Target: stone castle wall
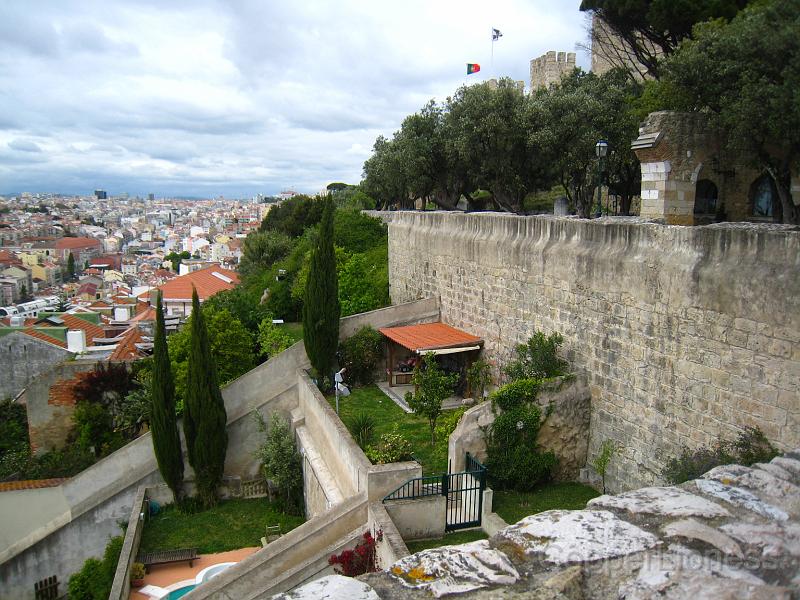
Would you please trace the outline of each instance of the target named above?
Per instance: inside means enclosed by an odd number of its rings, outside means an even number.
[[[550,51],[543,55],[530,61],[530,86],[531,94],[540,88],[549,88],[551,84],[556,84],[560,82],[562,76],[571,72],[576,66],[576,54],[573,52],[562,52]]]
[[[389,222],[390,295],[394,304],[422,297],[438,297],[443,321],[484,338],[486,356],[498,366],[509,359],[515,343],[526,341],[534,331],[559,332],[565,337],[564,351],[576,371],[585,371],[592,395],[589,459],[594,457],[605,438],[619,442],[624,448],[608,469],[610,489],[621,490],[660,482],[662,467],[684,447],[710,444],[720,435],[732,438],[746,425],[758,426],[782,450],[800,446],[800,279],[800,233],[775,225],[729,224],[687,228],[661,225],[630,218],[587,220],[552,217],[525,217],[492,213],[392,212],[375,214]]]

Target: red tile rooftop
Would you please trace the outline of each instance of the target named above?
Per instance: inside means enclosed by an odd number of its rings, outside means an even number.
[[[482,343],[482,339],[440,322],[432,323],[379,329],[380,333],[412,351],[421,351],[474,345]]]
[[[50,479],[31,480],[13,481],[0,483],[0,492],[47,488],[56,487],[67,481],[67,478],[52,478]]]

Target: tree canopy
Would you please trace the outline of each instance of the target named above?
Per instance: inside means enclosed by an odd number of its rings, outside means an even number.
[[[750,0],[582,0],[579,10],[591,13],[603,20],[611,32],[623,40],[625,47],[621,54],[629,53],[646,69],[649,76],[659,78],[662,72],[660,62],[662,57],[672,55],[683,40],[691,37],[694,24],[718,18],[732,19]]]
[[[206,507],[213,506],[217,501],[216,491],[222,480],[228,439],[226,430],[227,416],[218,382],[216,365],[212,356],[208,333],[196,290],[193,290],[192,303],[193,307],[190,328],[190,343],[184,415],[184,430],[190,463],[193,467],[199,496]]]
[[[665,76],[658,86],[663,108],[698,111],[709,116],[710,124],[723,136],[726,151],[735,158],[767,172],[773,178],[781,204],[775,208],[777,220],[789,223],[800,223],[800,216],[791,196],[791,170],[800,158],[800,36],[800,0],[772,0],[755,4],[740,12],[729,24],[715,22],[699,25],[695,28],[694,39],[686,41],[665,64]]]
[[[212,305],[203,305],[201,309],[208,334],[211,353],[219,383],[225,384],[250,370],[255,366],[254,343],[250,332],[225,308],[220,309]],[[181,403],[185,401],[187,394],[193,325],[196,316],[193,312],[185,326],[169,337],[168,345],[172,371],[175,379],[176,396]]]
[[[338,285],[334,251],[333,234],[334,207],[331,200],[324,200],[324,209],[317,244],[313,251],[310,268],[306,283],[303,307],[303,332],[305,349],[312,366],[315,370],[321,386],[324,385],[324,378],[331,376],[338,342],[339,332],[340,305],[338,297]]]
[[[563,78],[561,84],[531,96],[523,94],[512,80],[504,79],[494,86],[487,83],[462,87],[444,103],[429,102],[417,113],[406,118],[391,140],[378,137],[373,155],[364,164],[364,185],[384,207],[411,208],[415,200],[421,199],[444,209],[466,208],[472,210],[489,208],[518,213],[524,210],[527,199],[542,191],[550,191],[556,183],[562,184],[578,213],[588,217],[590,204],[597,182],[594,146],[599,139],[608,139],[613,150],[606,163],[610,190],[623,197],[623,213],[627,212],[630,198],[638,192],[638,161],[630,149],[630,141],[636,137],[638,125],[632,102],[641,92],[641,86],[615,70],[600,77],[577,70]]]
[[[159,292],[157,300],[151,385],[151,396],[152,400],[151,419],[152,442],[160,473],[170,489],[176,502],[181,501],[184,470],[183,455],[177,424],[175,405],[175,387],[167,347],[161,293]]]

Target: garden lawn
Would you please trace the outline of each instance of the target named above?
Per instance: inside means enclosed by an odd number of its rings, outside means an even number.
[[[522,492],[494,490],[493,499],[493,510],[509,524],[513,524],[527,516],[549,510],[559,509],[572,510],[583,509],[589,500],[600,495],[597,491],[590,487],[576,482],[558,482],[539,485],[532,492]]]
[[[304,518],[284,514],[265,498],[257,499],[234,499],[223,501],[217,506],[209,510],[192,514],[181,513],[172,505],[167,505],[145,524],[140,548],[140,552],[164,551],[185,548],[195,548],[202,554],[222,552],[247,547],[260,546],[260,539],[265,533],[265,526],[280,524],[282,533],[286,533],[304,522]]]
[[[405,543],[412,554],[427,549],[450,545],[462,544],[479,540],[488,539],[488,535],[481,529],[471,529],[473,530],[459,531],[445,534],[444,538],[409,542]]]
[[[422,464],[424,475],[447,472],[447,439],[437,441],[433,448],[430,442],[430,428],[427,419],[413,414],[406,413],[389,398],[375,384],[366,387],[353,389],[351,395],[345,398],[340,398],[340,416],[345,425],[358,413],[363,412],[373,417],[375,421],[375,435],[372,443],[377,444],[381,434],[393,432],[395,427],[412,445],[414,457]],[[328,400],[335,409],[335,398],[331,396]]]
[[[301,322],[293,322],[291,323],[286,323],[283,325],[284,331],[288,334],[291,339],[291,345],[303,339],[303,327]]]

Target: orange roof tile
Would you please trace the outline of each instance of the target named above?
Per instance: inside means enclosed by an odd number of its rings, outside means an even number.
[[[66,478],[50,478],[52,479],[29,480],[5,482],[0,483],[0,492],[11,491],[34,489],[39,489],[59,486],[68,479]]]
[[[200,301],[204,300],[222,291],[231,289],[240,283],[238,273],[215,265],[175,278],[161,285],[156,288],[162,290],[164,301],[173,300],[187,300],[192,298],[192,287],[196,288]],[[150,292],[144,292],[137,297],[149,300]],[[215,273],[232,281],[229,283],[213,273]]]
[[[147,306],[144,310],[139,310],[137,305],[137,310],[136,315],[129,321],[133,323],[152,321],[156,321],[156,312],[155,307],[151,306]]]
[[[482,343],[482,339],[440,322],[378,329],[383,335],[414,352],[420,351],[476,345]]]
[[[94,338],[101,338],[105,337],[104,329],[98,325],[89,322],[73,315],[65,313],[61,316],[66,326],[70,329],[78,329],[86,331],[86,340],[88,345],[91,345],[91,340]]]
[[[100,241],[94,238],[80,237],[66,237],[58,239],[55,243],[55,248],[60,250],[69,249],[86,248],[97,247],[99,248],[103,246]]]
[[[117,343],[115,350],[110,355],[108,360],[133,360],[139,358],[142,354],[136,347],[136,343],[141,343],[143,339],[138,327],[132,327],[123,334],[123,339]]]
[[[40,330],[30,329],[25,329],[20,332],[40,340],[58,346],[62,348],[66,348],[67,346],[66,342],[50,336],[44,333]]]

